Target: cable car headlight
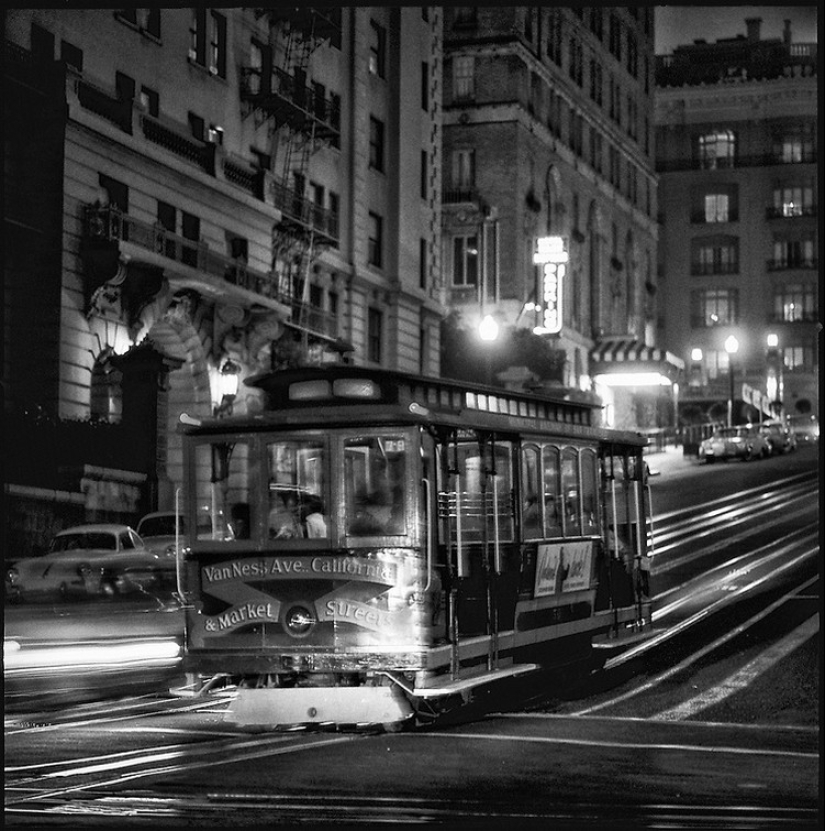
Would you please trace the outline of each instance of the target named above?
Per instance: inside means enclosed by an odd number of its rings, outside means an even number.
[[[288,608],[284,615],[282,624],[284,629],[291,637],[298,638],[304,638],[311,632],[317,622],[315,614],[308,604],[298,603]]]

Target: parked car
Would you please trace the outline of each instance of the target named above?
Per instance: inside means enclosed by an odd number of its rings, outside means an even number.
[[[128,525],[116,524],[89,524],[65,529],[54,536],[45,555],[20,559],[7,570],[5,578],[6,598],[12,600],[47,598],[58,598],[66,600],[76,597],[112,596],[153,586],[162,581],[170,565],[174,570],[174,561],[148,550],[137,532]]]
[[[770,449],[771,455],[778,455],[790,452],[796,449],[797,442],[795,434],[785,423],[780,420],[771,419],[760,424],[760,430],[766,439]]]
[[[807,414],[805,415],[793,415],[788,417],[788,426],[794,434],[798,443],[816,443],[819,439],[820,431],[820,427],[818,419],[816,415]]]
[[[156,554],[175,559],[176,528],[180,536],[179,543],[183,549],[189,544],[189,539],[186,518],[182,515],[176,515],[175,511],[155,511],[147,514],[139,520],[137,527],[137,532],[147,548]],[[209,514],[204,513],[198,517],[197,539],[208,539],[212,537],[212,522]],[[231,521],[230,526],[223,536],[232,539]]]
[[[770,454],[770,448],[766,439],[757,425],[749,424],[736,426],[717,428],[711,436],[700,443],[698,457],[708,463],[712,463],[717,460],[738,459],[751,460],[757,458],[764,458]]]

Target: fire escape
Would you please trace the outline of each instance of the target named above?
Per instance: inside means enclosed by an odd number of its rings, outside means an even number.
[[[272,270],[278,275],[280,296],[291,298],[292,322],[303,334],[305,344],[310,333],[327,332],[322,311],[309,305],[311,265],[324,249],[337,243],[339,216],[306,196],[307,174],[311,155],[324,143],[337,146],[340,140],[340,97],[327,94],[320,84],[309,85],[308,74],[312,53],[324,42],[341,36],[341,8],[283,7],[256,10],[259,17],[266,16],[269,24],[268,45],[253,52],[251,65],[242,68],[241,95],[244,117],[254,117],[256,128],[267,124],[272,152],[272,195],[274,204],[281,212],[281,220],[272,228]]]

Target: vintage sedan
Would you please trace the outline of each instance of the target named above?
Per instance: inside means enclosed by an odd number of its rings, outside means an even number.
[[[771,419],[760,424],[760,430],[767,440],[770,449],[771,455],[778,455],[790,452],[796,449],[797,442],[795,433],[784,423],[780,420]]]
[[[770,453],[770,448],[766,439],[757,425],[747,424],[735,426],[718,428],[710,437],[702,441],[699,447],[699,460],[704,459],[707,464],[712,463],[718,460],[737,459],[749,460],[767,457]]]
[[[8,569],[5,578],[6,598],[10,600],[58,599],[86,598],[100,596],[107,597],[139,591],[160,583],[169,567],[174,568],[174,559],[165,558],[147,549],[139,535],[129,525],[115,524],[91,524],[68,528],[56,534],[44,555],[21,559]]]

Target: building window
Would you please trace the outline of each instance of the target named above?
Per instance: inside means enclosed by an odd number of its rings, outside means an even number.
[[[790,217],[810,215],[814,215],[813,188],[809,186],[796,186],[774,188],[773,210],[770,215],[781,217]]]
[[[476,235],[458,236],[453,238],[453,286],[458,287],[476,286],[478,282],[478,266],[479,262],[478,247],[478,239]]]
[[[627,49],[626,62],[627,70],[633,78],[638,78],[638,49],[636,37],[629,29],[627,35]]]
[[[611,12],[609,20],[609,51],[621,62],[622,51],[621,32],[621,21],[616,13]]]
[[[454,186],[458,188],[472,188],[475,184],[475,151],[472,149],[461,149],[453,151],[452,155],[453,161],[453,178]]]
[[[627,133],[632,139],[636,140],[638,136],[638,112],[637,103],[632,94],[627,94]]]
[[[140,103],[144,110],[151,116],[157,118],[159,115],[159,93],[152,89],[142,85],[140,93]]]
[[[590,136],[590,165],[598,173],[602,173],[603,157],[603,138],[600,132],[594,126],[590,126],[589,130]]]
[[[712,327],[722,325],[734,325],[738,323],[739,314],[738,309],[738,291],[734,289],[707,289],[691,291],[691,326],[695,328]]]
[[[368,251],[368,264],[380,268],[382,267],[383,231],[383,218],[373,212],[369,212]]]
[[[715,169],[731,167],[734,165],[736,140],[733,132],[729,130],[723,130],[699,136],[697,140],[697,150],[700,169]]]
[[[185,264],[195,268],[198,267],[198,245],[200,241],[200,222],[199,218],[183,211],[182,216],[182,235],[184,239],[191,241],[192,244],[183,246],[181,260]]]
[[[429,110],[429,85],[430,83],[429,62],[422,62],[421,67],[421,106],[423,111],[428,112]]]
[[[454,8],[453,17],[453,25],[456,27],[473,27],[477,25],[478,13],[477,7],[468,7],[460,6]]]
[[[777,162],[787,164],[815,162],[816,158],[816,138],[814,126],[810,124],[804,124],[797,130],[779,136],[774,143],[774,155]]]
[[[816,321],[818,317],[817,300],[817,289],[815,281],[806,283],[780,284],[774,286],[774,310],[773,321],[780,322]]]
[[[427,184],[428,176],[428,154],[426,150],[421,150],[420,155],[420,197],[423,199],[427,199],[428,195],[428,188]]]
[[[369,167],[380,172],[384,172],[384,126],[383,122],[370,115],[369,163]]]
[[[590,29],[600,41],[603,40],[603,11],[601,7],[591,7],[589,23]]]
[[[177,228],[177,212],[174,206],[159,200],[157,206],[157,223],[160,228],[172,235],[175,235]],[[158,253],[175,260],[176,244],[174,239],[169,239],[166,234],[162,233],[158,235],[158,241],[157,243]]]
[[[569,44],[569,76],[581,87],[583,83],[583,50],[580,41],[575,37],[571,37]]]
[[[203,118],[191,112],[188,113],[188,120],[192,136],[200,141],[205,141],[205,123]]]
[[[738,238],[721,238],[710,240],[695,240],[693,246],[691,268],[691,273],[695,275],[730,274],[739,272],[738,256]]]
[[[127,75],[118,71],[115,77],[115,84],[117,100],[123,102],[135,100],[136,90],[136,84],[134,79]]]
[[[159,8],[144,9],[145,17],[142,21],[142,27],[146,33],[159,40],[161,36],[161,21]]]
[[[193,62],[208,69],[210,73],[226,78],[227,36],[226,17],[218,12],[204,8],[200,9],[196,8],[193,12],[190,35],[189,59]]]
[[[340,196],[336,193],[329,190],[328,197],[329,223],[329,231],[334,240],[332,244],[332,248],[338,248],[340,207]]]
[[[562,63],[562,21],[560,15],[557,10],[552,10],[550,14],[548,30],[547,45],[547,54],[550,59],[560,67]]]
[[[702,221],[706,223],[712,223],[727,222],[731,220],[730,203],[729,195],[725,193],[713,193],[704,195]]]
[[[382,356],[383,314],[380,309],[373,307],[368,307],[367,334],[367,357],[369,361],[376,363],[381,363]]]
[[[814,241],[811,237],[796,239],[774,239],[774,256],[772,261],[769,265],[773,269],[804,268],[812,268],[816,266]]]
[[[474,58],[470,56],[459,56],[453,58],[453,95],[456,100],[465,100],[473,98],[475,91],[475,75]]]
[[[571,112],[570,121],[570,128],[569,143],[571,148],[577,155],[582,156],[583,152],[583,115]]]
[[[369,72],[374,75],[380,78],[385,78],[386,46],[386,29],[372,19],[370,25],[369,66]]]
[[[782,361],[784,368],[789,371],[804,372],[815,372],[818,363],[817,358],[817,351],[815,342],[812,338],[808,338],[797,344],[790,344],[781,349]]]
[[[427,287],[428,257],[428,244],[426,238],[420,238],[419,243],[419,287],[425,291]]]
[[[83,50],[64,40],[61,43],[61,60],[71,67],[75,69],[79,72],[83,72]]]
[[[603,104],[603,71],[600,63],[596,58],[590,60],[590,98],[600,106]]]

